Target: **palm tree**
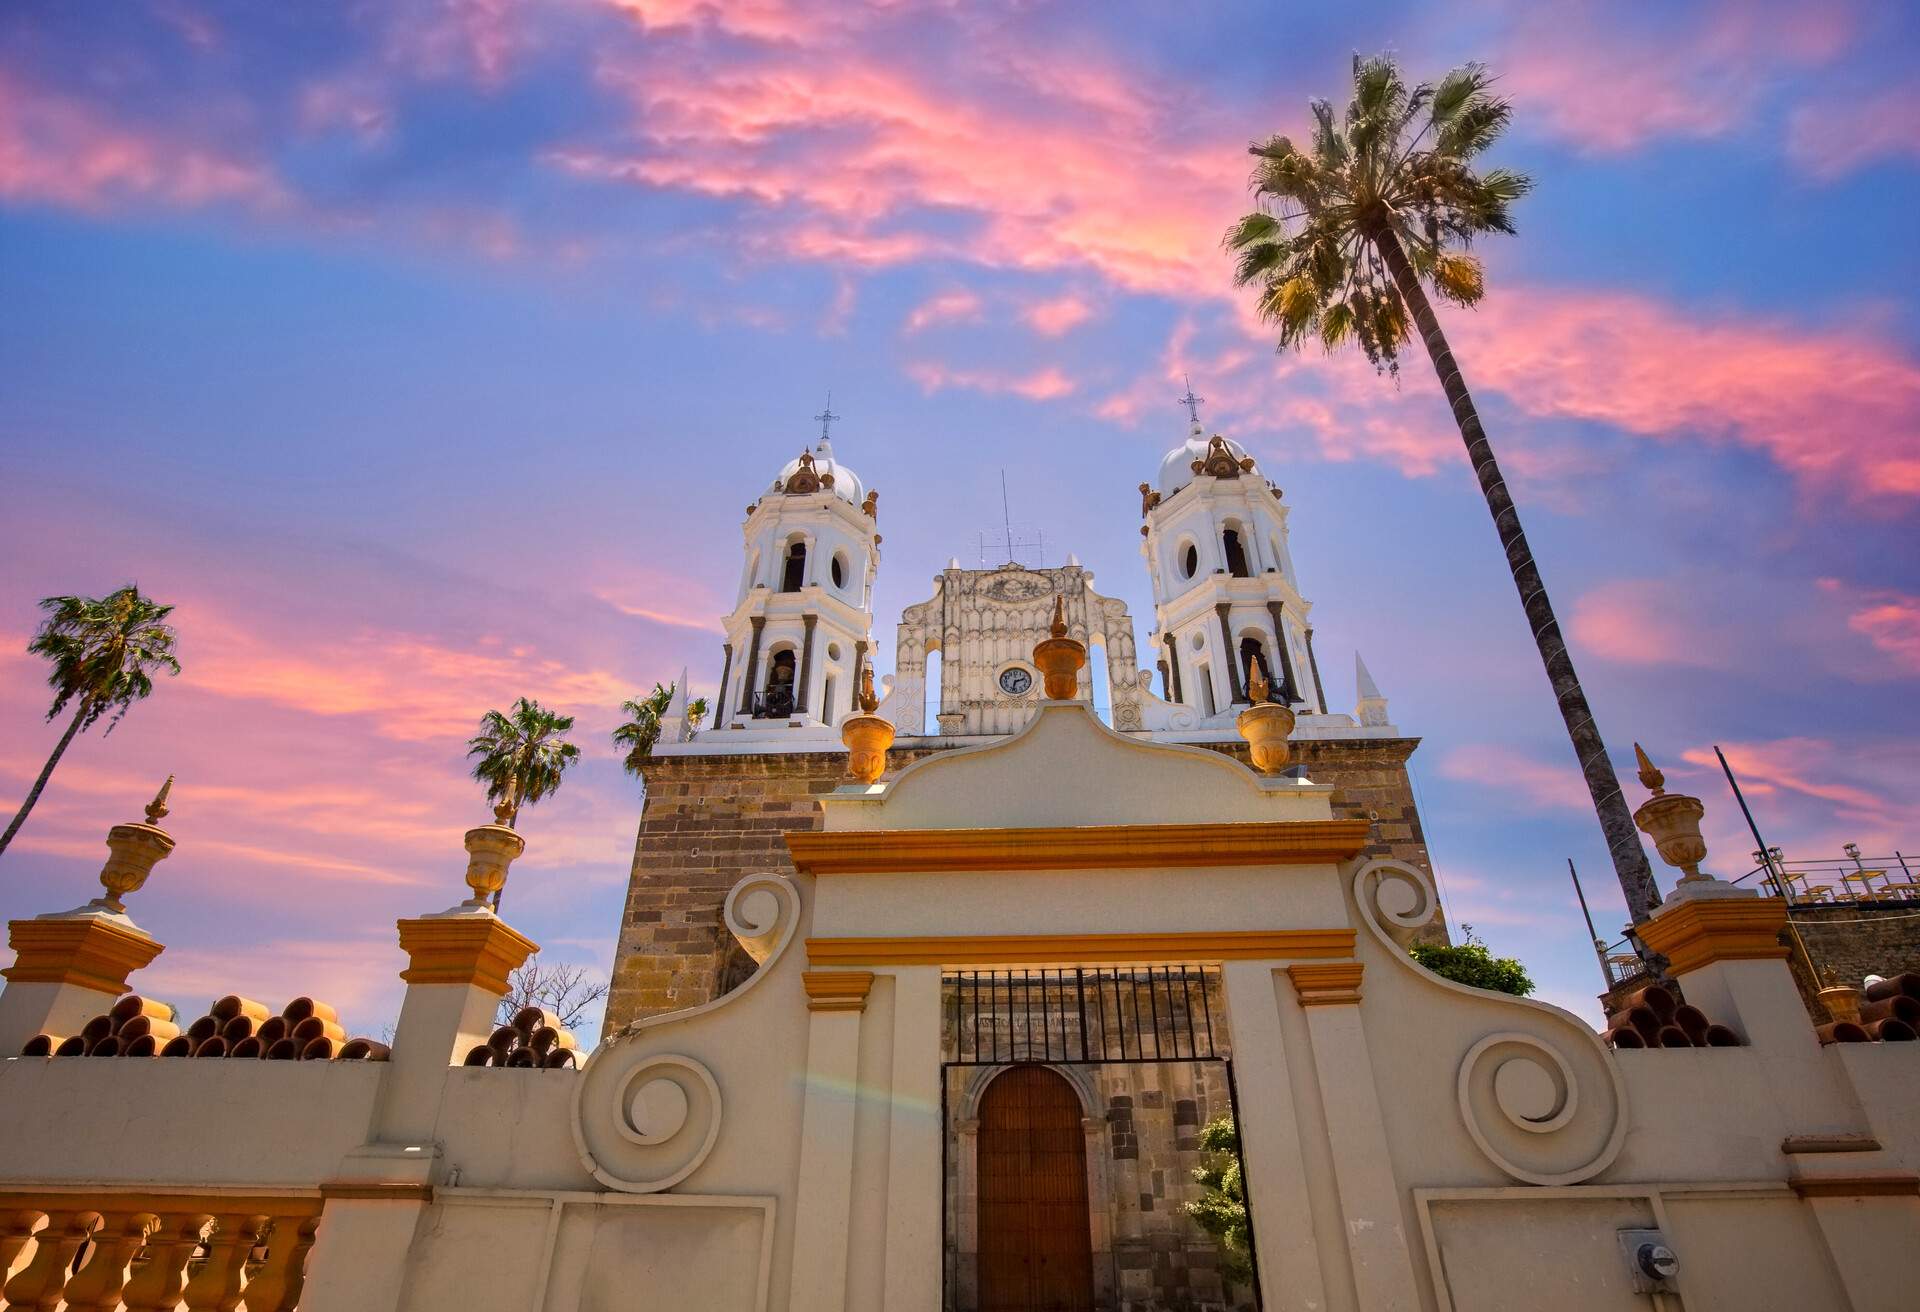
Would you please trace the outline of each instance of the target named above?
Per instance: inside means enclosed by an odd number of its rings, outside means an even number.
[[[580,749],[562,737],[574,726],[574,718],[550,711],[535,701],[521,696],[507,714],[492,709],[482,717],[479,734],[468,742],[468,758],[480,758],[473,770],[473,778],[488,784],[487,799],[507,803],[507,824],[512,827],[522,806],[534,804],[557,791],[564,772],[580,758]]]
[[[1491,94],[1491,77],[1473,64],[1409,91],[1392,59],[1354,59],[1353,96],[1341,122],[1325,100],[1311,102],[1315,130],[1304,147],[1280,135],[1249,147],[1258,161],[1250,182],[1260,209],[1241,218],[1224,241],[1237,256],[1236,283],[1259,288],[1258,312],[1276,326],[1283,351],[1316,337],[1328,351],[1356,342],[1377,369],[1396,373],[1402,347],[1417,329],[1443,387],[1488,506],[1573,745],[1633,919],[1639,923],[1660,903],[1657,888],[1507,488],[1458,365],[1438,322],[1428,291],[1459,306],[1473,306],[1485,291],[1482,266],[1466,250],[1480,233],[1513,233],[1510,205],[1530,189],[1530,179],[1507,169],[1477,170],[1479,157],[1497,140],[1511,118],[1509,103]]]
[[[611,733],[615,748],[625,750],[623,765],[627,772],[637,776],[641,774],[641,764],[650,754],[662,730],[661,720],[675,692],[674,685],[663,686],[656,682],[651,693],[644,698],[627,700],[620,709],[628,719]]]
[[[4,852],[36,803],[60,759],[76,736],[112,710],[107,736],[134,702],[148,696],[153,690],[152,674],[158,670],[177,676],[182,668],[174,655],[175,631],[164,622],[174,608],[156,603],[130,584],[99,599],[70,596],[47,597],[38,604],[48,616],[28,646],[29,653],[45,657],[53,664],[48,680],[56,694],[46,719],[53,720],[70,703],[78,702],[75,713],[16,815],[0,837],[0,852]]]

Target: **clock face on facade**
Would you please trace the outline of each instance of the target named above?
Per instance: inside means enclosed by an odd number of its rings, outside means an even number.
[[[1032,674],[1024,668],[1016,666],[1007,668],[1000,673],[998,680],[999,685],[1004,692],[1011,696],[1022,696],[1032,687],[1033,679]]]

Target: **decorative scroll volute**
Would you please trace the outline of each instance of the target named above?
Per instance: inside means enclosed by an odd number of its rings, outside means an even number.
[[[1445,1034],[1441,1012],[1464,1007],[1493,1019],[1465,1049],[1454,1072],[1457,1111],[1470,1138],[1484,1158],[1508,1177],[1531,1184],[1552,1186],[1576,1184],[1602,1172],[1618,1157],[1628,1126],[1625,1082],[1600,1036],[1571,1014],[1545,1003],[1472,988],[1449,981],[1414,963],[1404,950],[1415,934],[1436,915],[1439,900],[1426,874],[1402,862],[1377,858],[1358,867],[1351,884],[1355,905],[1366,926],[1389,950],[1389,959],[1428,988],[1454,997],[1435,1002],[1434,1035]]]

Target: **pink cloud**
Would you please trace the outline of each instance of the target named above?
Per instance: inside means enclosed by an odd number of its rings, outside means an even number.
[[[1631,16],[1614,7],[1591,4],[1527,9],[1504,49],[1493,61],[1501,76],[1501,89],[1515,101],[1520,120],[1595,153],[1621,153],[1660,137],[1713,138],[1742,125],[1764,104],[1769,81],[1780,73],[1829,63],[1851,43],[1855,26],[1845,5],[1809,6],[1741,0],[1719,0],[1694,19],[1659,6]]]
[[[1072,294],[1065,295],[1029,304],[1021,316],[1035,332],[1048,337],[1062,336],[1092,317],[1093,309],[1086,301]]]
[[[1059,399],[1073,393],[1077,385],[1058,368],[1050,366],[1022,375],[1001,373],[988,370],[956,370],[932,362],[915,362],[907,366],[906,371],[929,394],[943,390],[957,388],[991,393],[1010,393],[1036,401]]]
[[[1909,674],[1920,675],[1920,597],[1889,589],[1854,589],[1834,578],[1818,579],[1820,589],[1846,599],[1849,609],[1846,619],[1848,629],[1867,638],[1874,648],[1890,657],[1897,667]]]
[[[1001,83],[952,96],[900,63],[836,49],[830,61],[799,45],[780,44],[719,61],[687,49],[610,53],[599,75],[634,107],[633,147],[621,152],[578,146],[557,148],[549,160],[576,173],[751,202],[783,212],[783,229],[772,237],[804,255],[881,264],[948,250],[996,267],[1037,270],[1092,266],[1123,287],[1156,291],[1216,289],[1220,278],[1219,233],[1244,199],[1242,180],[1216,163],[1240,155],[1242,141],[1174,139],[1175,123],[1150,112],[1153,92],[1116,71],[1082,61],[1031,63],[986,61]],[[980,219],[965,236],[915,234],[902,221],[945,210]]]
[[[1920,365],[1865,334],[1804,330],[1777,321],[1687,314],[1651,298],[1632,294],[1520,286],[1493,294],[1476,312],[1453,315],[1448,326],[1472,383],[1500,391],[1522,414],[1600,421],[1637,435],[1664,440],[1695,438],[1757,449],[1808,488],[1859,501],[1920,496]]]
[[[1879,159],[1920,156],[1920,86],[1906,85],[1865,97],[1853,96],[1807,104],[1794,110],[1788,122],[1787,151],[1790,159],[1817,179],[1831,181]]]
[[[1701,614],[1697,597],[1681,584],[1668,580],[1627,579],[1607,582],[1581,595],[1575,603],[1567,627],[1581,652],[1590,652],[1601,659],[1622,664],[1645,666],[1668,665],[1707,668],[1722,668],[1730,652],[1710,617]]]
[[[1571,761],[1560,763],[1543,761],[1516,750],[1495,744],[1469,744],[1450,750],[1442,759],[1438,770],[1444,778],[1513,792],[1535,807],[1578,810],[1590,809],[1592,803],[1580,773]]]
[[[1758,742],[1723,742],[1718,745],[1746,791],[1764,794],[1773,789],[1783,789],[1834,805],[1861,818],[1884,818],[1889,810],[1888,798],[1879,791],[1853,785],[1835,776],[1839,751],[1832,741],[1808,737],[1797,737]],[[1692,765],[1717,772],[1720,764],[1710,748],[1688,748],[1682,758]]]
[[[983,303],[978,295],[964,288],[935,294],[911,311],[906,321],[904,331],[908,334],[914,334],[936,324],[979,322],[983,317]]]
[[[266,207],[282,206],[287,198],[265,168],[207,145],[177,138],[150,124],[118,123],[82,101],[39,88],[29,88],[0,69],[0,198],[93,211],[108,209],[118,202],[139,199],[182,208],[231,201]]]

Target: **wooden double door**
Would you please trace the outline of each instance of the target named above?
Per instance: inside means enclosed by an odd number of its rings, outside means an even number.
[[[1080,1100],[1066,1078],[1041,1065],[1017,1065],[995,1077],[980,1100],[977,1145],[979,1312],[1091,1312],[1094,1306],[1091,1236],[1085,1139]]]

